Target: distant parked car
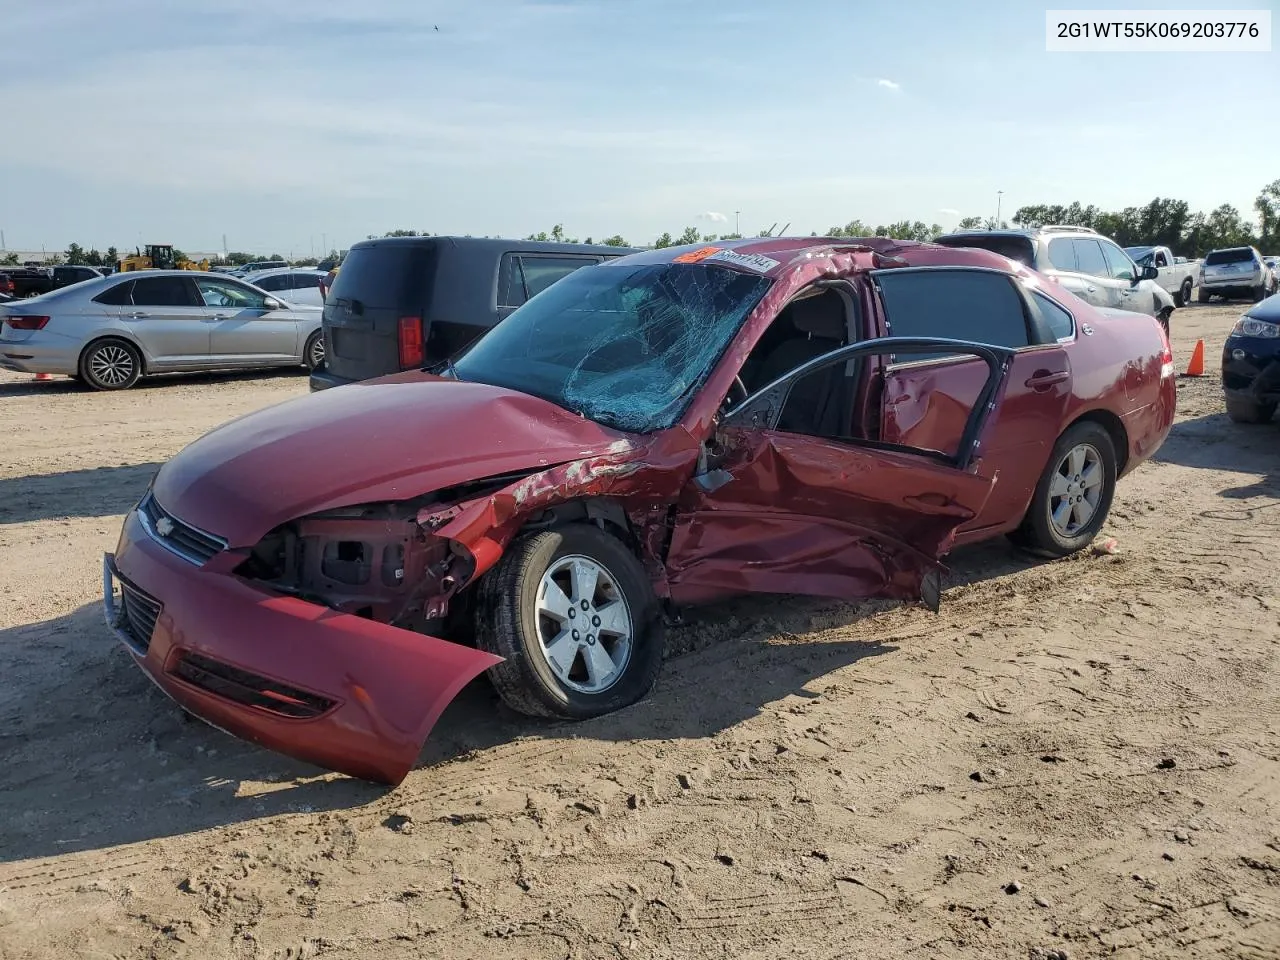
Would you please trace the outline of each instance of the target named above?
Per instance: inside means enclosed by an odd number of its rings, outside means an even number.
[[[0,295],[12,298],[14,293],[15,287],[13,280],[7,272],[0,271]]]
[[[313,391],[416,368],[452,357],[532,297],[576,270],[614,259],[635,251],[619,247],[480,238],[442,237],[379,238],[358,243],[349,250],[324,301],[325,343],[329,346],[324,369],[313,372],[310,382]]]
[[[8,277],[12,286],[12,296],[19,299],[33,297],[49,292],[53,287],[52,274],[50,268],[38,266],[24,266],[22,267],[7,267],[2,270]]]
[[[267,261],[258,261],[245,264],[230,271],[233,276],[244,277],[249,274],[269,270],[286,268],[290,265],[285,260],[271,260]]]
[[[1275,291],[1277,280],[1271,269],[1264,263],[1262,255],[1252,246],[1241,246],[1210,251],[1202,262],[1198,296],[1199,302],[1208,302],[1213,295],[1224,299],[1239,298],[1249,298],[1256,302],[1261,301]]]
[[[1237,322],[1224,343],[1222,362],[1222,379],[1227,413],[1233,421],[1253,424],[1271,421],[1280,400],[1280,296],[1274,296],[1253,305]]]
[[[51,279],[52,283],[51,289],[59,289],[80,282],[101,278],[103,274],[98,268],[78,265],[72,266],[53,266]]]
[[[97,390],[113,390],[131,387],[143,376],[167,372],[304,365],[312,370],[323,362],[324,350],[321,338],[321,311],[314,307],[290,306],[257,288],[224,275],[198,272],[151,270],[125,273],[83,282],[32,299],[11,301],[0,307],[0,368],[21,372],[61,374],[78,377]]]
[[[1097,307],[1126,310],[1156,316],[1168,332],[1170,318],[1176,305],[1173,297],[1156,282],[1160,273],[1153,267],[1140,267],[1113,241],[1088,228],[1072,226],[1046,226],[1027,230],[972,231],[941,236],[934,242],[951,247],[975,247],[997,253],[1024,264],[1057,281],[1074,295]]]
[[[274,294],[291,303],[321,307],[324,301],[320,291],[320,283],[327,274],[311,268],[283,268],[249,274],[242,279],[261,289]]]

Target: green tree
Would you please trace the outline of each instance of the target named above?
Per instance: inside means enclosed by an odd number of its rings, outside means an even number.
[[[981,227],[983,223],[983,218],[976,216],[972,216],[961,219],[957,226],[957,230],[965,231],[969,231],[977,229]]]
[[[70,265],[82,265],[87,264],[86,254],[82,247],[76,243],[71,243],[65,253],[66,262]]]
[[[173,252],[174,263],[176,264],[188,259],[184,251],[174,247]],[[278,259],[276,256],[271,259]]]
[[[120,258],[119,253],[116,247],[109,246],[104,256],[104,265],[111,266],[117,265]]]
[[[603,244],[608,246],[617,247],[624,247],[628,246],[627,241],[620,235],[614,235],[604,239]]]
[[[853,219],[844,225],[829,227],[824,236],[833,237],[866,237],[872,235],[873,231],[858,219]]]
[[[100,266],[104,265],[103,255],[95,248],[91,248],[85,256],[87,264],[91,266]]]
[[[593,245],[594,241],[592,237],[588,236],[583,242],[584,244],[589,245]]]
[[[19,259],[16,253],[11,252],[4,255],[0,262],[6,265],[19,265]]]
[[[674,245],[674,240],[669,232],[665,232],[657,238],[654,244],[655,249],[661,249]]]
[[[695,227],[690,226],[686,228],[679,238],[676,239],[673,245],[683,245],[699,243],[702,239],[698,231]]]
[[[1259,243],[1268,251],[1280,244],[1280,178],[1265,186],[1255,200],[1254,207],[1259,216]]]

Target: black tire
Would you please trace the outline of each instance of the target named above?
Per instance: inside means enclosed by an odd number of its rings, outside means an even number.
[[[1181,307],[1187,307],[1191,302],[1192,298],[1193,284],[1192,280],[1188,277],[1183,283],[1176,298],[1176,306]]]
[[[142,358],[136,347],[128,341],[118,338],[104,338],[92,342],[82,353],[78,367],[80,377],[93,389],[102,391],[127,389],[135,385],[142,374]],[[118,375],[112,376],[105,373],[109,368],[119,371]],[[108,361],[113,361],[109,367],[103,365]]]
[[[1171,308],[1167,308],[1160,312],[1157,318],[1164,330],[1166,337],[1171,337],[1171,315],[1173,311]]]
[[[304,366],[310,373],[324,366],[324,346],[321,330],[317,330],[310,335],[304,348],[303,357]]]
[[[1253,290],[1252,296],[1253,302],[1260,302],[1267,298],[1267,289],[1265,284],[1259,286]]]
[[[1226,408],[1229,418],[1234,422],[1244,424],[1263,424],[1271,421],[1276,409],[1276,403],[1264,404],[1240,399],[1226,398]]]
[[[639,700],[648,693],[656,681],[664,655],[664,628],[660,607],[641,563],[620,540],[593,526],[574,524],[528,535],[514,542],[497,565],[486,574],[479,586],[476,611],[476,646],[505,659],[487,672],[500,697],[513,709],[529,715],[574,719],[584,719],[616,711]],[[536,604],[542,578],[559,559],[574,556],[586,557],[605,569],[617,585],[631,615],[632,645],[621,675],[598,694],[566,687],[554,673],[542,646]],[[580,662],[574,653],[573,667]]]
[[[1210,301],[1211,297],[1210,293],[1204,288],[1200,287],[1197,291],[1197,300],[1201,303],[1207,303]]]
[[[1063,557],[1078,551],[1090,544],[1106,521],[1114,496],[1117,478],[1117,459],[1113,440],[1108,432],[1097,422],[1081,421],[1068,428],[1056,442],[1034,493],[1024,521],[1011,537],[1018,545],[1041,555],[1054,558]],[[1072,449],[1081,445],[1090,445],[1096,451],[1103,470],[1103,486],[1098,505],[1090,521],[1068,537],[1057,529],[1051,520],[1051,501],[1050,488],[1059,466]]]

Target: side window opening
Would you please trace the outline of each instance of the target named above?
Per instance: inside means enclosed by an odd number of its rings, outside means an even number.
[[[1001,273],[979,270],[926,269],[922,270],[887,270],[874,275],[884,305],[890,336],[959,339],[1016,349],[1032,344],[1026,308],[1010,277]],[[904,355],[900,363],[917,363],[949,358],[948,354]],[[964,363],[968,357],[952,357]]]
[[[1032,292],[1032,299],[1045,325],[1057,340],[1070,339],[1074,333],[1074,320],[1070,312],[1046,296],[1038,292]]]
[[[849,344],[851,332],[858,330],[854,300],[833,288],[791,301],[780,313],[752,350],[742,368],[742,379],[749,395],[806,363]],[[854,434],[854,396],[862,361],[851,361],[825,367],[794,382],[777,423],[778,430],[833,439],[847,438]]]

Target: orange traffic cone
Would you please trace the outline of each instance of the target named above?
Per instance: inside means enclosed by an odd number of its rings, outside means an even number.
[[[1199,377],[1204,375],[1204,339],[1199,339],[1196,344],[1190,362],[1186,371],[1185,376],[1192,377]]]
[[[52,380],[52,375],[47,373],[38,373],[34,376],[36,381],[45,381]]]

